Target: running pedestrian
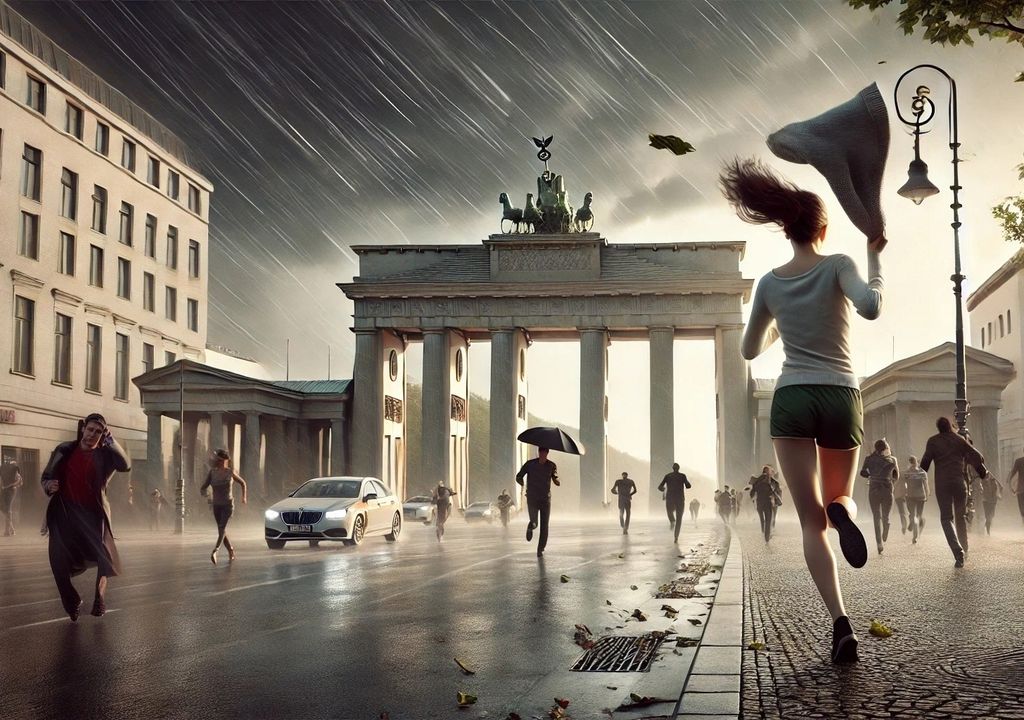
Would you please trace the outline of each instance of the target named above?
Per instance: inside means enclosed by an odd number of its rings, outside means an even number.
[[[1002,485],[991,473],[985,478],[980,480],[981,486],[981,494],[984,510],[986,534],[991,535],[991,528],[995,513],[998,501],[1002,498]]]
[[[857,661],[857,639],[844,605],[833,553],[825,535],[828,521],[838,530],[843,554],[853,567],[861,567],[868,561],[865,540],[854,522],[857,507],[852,498],[858,450],[863,438],[863,412],[857,377],[850,360],[850,303],[864,319],[873,320],[880,315],[882,296],[880,253],[886,244],[880,210],[865,215],[877,216],[877,230],[868,235],[868,283],[861,278],[853,260],[845,255],[821,255],[829,222],[821,198],[786,181],[757,160],[732,161],[721,175],[721,188],[741,219],[756,224],[774,224],[782,228],[792,247],[792,259],[763,276],[758,283],[741,348],[744,359],[753,360],[781,336],[786,360],[776,384],[771,413],[771,437],[801,524],[805,559],[812,577],[833,621],[832,662]],[[803,132],[793,124],[771,136],[769,146],[792,157],[803,153]],[[869,114],[886,114],[876,91],[873,103],[860,102]],[[859,164],[876,154],[869,135]],[[844,199],[860,202],[854,189]],[[827,114],[813,120],[825,123]]]
[[[1010,492],[1016,495],[1019,512],[1024,522],[1024,457],[1020,457],[1015,460],[1007,480]]]
[[[247,504],[247,483],[230,467],[230,455],[223,449],[216,449],[209,459],[210,469],[200,490],[201,495],[206,496],[208,487],[211,491],[210,502],[218,531],[218,537],[210,556],[211,563],[217,565],[217,553],[222,543],[229,553],[229,562],[234,561],[236,556],[232,545],[226,534],[226,527],[233,513],[233,486],[236,482],[240,485],[242,494],[241,499],[242,505]]]
[[[50,497],[47,512],[50,565],[64,609],[73,622],[78,620],[82,600],[70,579],[93,564],[97,569],[92,615],[99,617],[105,613],[105,595],[108,579],[120,573],[120,562],[111,527],[107,487],[113,473],[130,471],[130,463],[125,452],[113,438],[102,415],[94,413],[79,421],[76,441],[61,443],[54,449],[41,477],[42,490]]]
[[[908,466],[900,475],[905,479],[907,495],[908,517],[909,526],[912,533],[912,543],[916,544],[925,524],[923,513],[924,506],[929,494],[927,473],[919,467],[916,456],[909,456],[908,461]]]
[[[510,516],[510,510],[513,504],[512,497],[508,494],[507,489],[503,489],[497,499],[497,502],[500,513],[502,525],[504,529],[507,529]]]
[[[866,458],[860,475],[869,479],[869,502],[872,513],[878,554],[882,554],[888,536],[890,524],[890,516],[894,498],[893,483],[899,474],[897,462],[892,456],[886,439],[879,439],[874,444],[874,452]]]
[[[630,521],[632,496],[637,493],[637,487],[634,481],[628,477],[628,472],[623,472],[621,478],[615,481],[611,489],[611,493],[618,496],[618,505],[620,525],[623,535],[628,535]]]
[[[458,493],[447,487],[446,488],[443,481],[439,481],[437,486],[432,493],[432,501],[435,506],[435,514],[436,536],[440,542],[444,534],[445,524],[449,516],[453,502],[452,498]]]
[[[699,499],[693,498],[690,503],[689,507],[691,519],[696,526],[701,505]]]
[[[682,524],[685,505],[685,490],[692,487],[686,475],[680,472],[680,467],[678,463],[673,463],[671,472],[665,475],[657,489],[664,492],[666,506],[670,521],[674,519],[674,541],[677,542]]]
[[[774,510],[775,491],[772,482],[770,467],[765,464],[760,475],[752,478],[749,488],[750,497],[755,501],[755,505],[759,518],[762,532],[766,542],[770,540]]]
[[[907,491],[906,478],[897,470],[896,476],[893,482],[893,495],[895,504],[899,515],[901,527],[901,534],[905,535],[908,528],[907,505],[906,493]]]
[[[534,530],[539,526],[539,538],[536,555],[542,558],[548,538],[548,527],[551,509],[551,485],[560,486],[556,464],[548,459],[549,452],[548,448],[538,448],[538,457],[528,460],[516,475],[516,482],[522,486],[526,477],[525,485],[529,519],[526,535],[526,541],[532,541]]]
[[[928,439],[925,452],[921,459],[920,467],[927,472],[933,462],[935,463],[934,484],[935,495],[940,511],[940,521],[949,546],[955,560],[954,567],[963,568],[968,549],[967,528],[967,507],[968,491],[966,469],[967,464],[972,465],[980,477],[985,477],[988,473],[983,457],[965,438],[954,432],[948,418],[941,417],[935,422],[939,432]]]
[[[14,507],[18,491],[23,485],[23,480],[18,464],[13,456],[8,456],[3,458],[3,463],[0,467],[0,511],[5,515],[5,523],[4,536],[15,536]]]

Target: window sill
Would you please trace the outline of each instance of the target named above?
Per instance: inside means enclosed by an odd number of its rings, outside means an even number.
[[[113,399],[118,402],[122,402],[123,403],[128,404],[129,402],[128,398],[124,398],[116,397],[116,395]]]
[[[90,388],[85,388],[84,392],[88,394],[98,396],[102,396],[102,392],[98,390],[88,389]]]
[[[22,377],[33,380],[37,377],[33,374],[28,373],[16,370],[12,368],[10,371],[10,374]]]
[[[51,385],[62,388],[69,389],[69,390],[73,389],[72,385],[68,383],[64,383],[56,380],[51,380]]]

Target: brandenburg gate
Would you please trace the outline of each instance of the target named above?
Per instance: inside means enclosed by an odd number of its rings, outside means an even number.
[[[532,339],[577,339],[580,344],[580,435],[587,452],[580,460],[582,509],[599,508],[606,495],[607,346],[617,339],[646,340],[650,343],[651,492],[674,460],[675,436],[673,350],[674,338],[711,338],[715,342],[719,482],[741,486],[750,475],[753,458],[749,368],[740,353],[743,305],[753,282],[740,276],[743,242],[688,242],[653,244],[610,244],[596,232],[495,234],[477,245],[356,246],[360,272],[351,282],[338,285],[354,303],[355,360],[350,472],[381,477],[405,494],[404,431],[405,350],[409,342],[423,341],[422,466],[414,470],[422,484],[444,480],[462,494],[466,489],[469,346],[474,339],[491,341],[490,466],[486,497],[492,498],[512,480],[522,456],[516,437],[527,419],[527,357]]]

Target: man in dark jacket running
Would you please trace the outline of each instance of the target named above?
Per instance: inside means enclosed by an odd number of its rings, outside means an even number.
[[[948,543],[955,559],[955,567],[963,567],[967,550],[967,535],[966,508],[968,491],[967,484],[966,465],[970,464],[982,479],[988,475],[982,455],[965,439],[953,431],[949,418],[941,417],[935,422],[939,432],[928,439],[920,464],[921,469],[927,472],[931,464],[935,462],[934,491],[940,512],[940,521]]]
[[[766,465],[762,468],[762,473],[756,477],[752,477],[749,489],[750,496],[754,500],[766,543],[770,540],[773,524],[772,524],[775,507],[776,494],[770,467]]]
[[[516,475],[516,482],[522,486],[524,477],[526,478],[526,495],[529,519],[526,535],[527,542],[532,540],[534,531],[539,525],[540,531],[537,552],[538,558],[543,555],[548,536],[548,526],[551,508],[551,484],[560,486],[556,464],[548,459],[549,449],[539,448],[538,457],[527,461]]]
[[[674,520],[674,539],[677,543],[682,523],[685,504],[685,489],[692,487],[685,474],[679,472],[679,464],[675,462],[672,466],[672,472],[665,475],[657,489],[664,492],[667,510],[670,521]]]
[[[618,496],[618,505],[620,525],[623,531],[622,535],[628,535],[628,530],[630,521],[632,496],[637,493],[637,487],[634,481],[628,477],[628,473],[623,472],[621,478],[614,483],[611,489],[611,493]]]

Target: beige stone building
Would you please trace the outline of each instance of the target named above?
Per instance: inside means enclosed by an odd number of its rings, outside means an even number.
[[[92,411],[102,412],[134,458],[145,458],[147,420],[131,378],[183,358],[203,361],[207,334],[208,217],[212,186],[190,160],[182,142],[145,111],[69,55],[4,4],[0,2],[0,229],[0,363],[6,366],[0,376],[0,445],[4,454],[16,456],[27,479],[36,478],[54,444],[73,437],[77,419]],[[24,500],[32,505],[41,503],[30,481]]]
[[[1019,325],[1024,309],[1024,278],[1021,273],[1021,262],[1012,257],[982,283],[966,300],[971,330],[970,341],[972,345],[1004,358],[1019,370],[1024,359],[1024,336]],[[1009,383],[1003,393],[998,422],[998,453],[1000,465],[1007,473],[1012,466],[1013,460],[1024,455],[1024,387],[1019,371]]]

